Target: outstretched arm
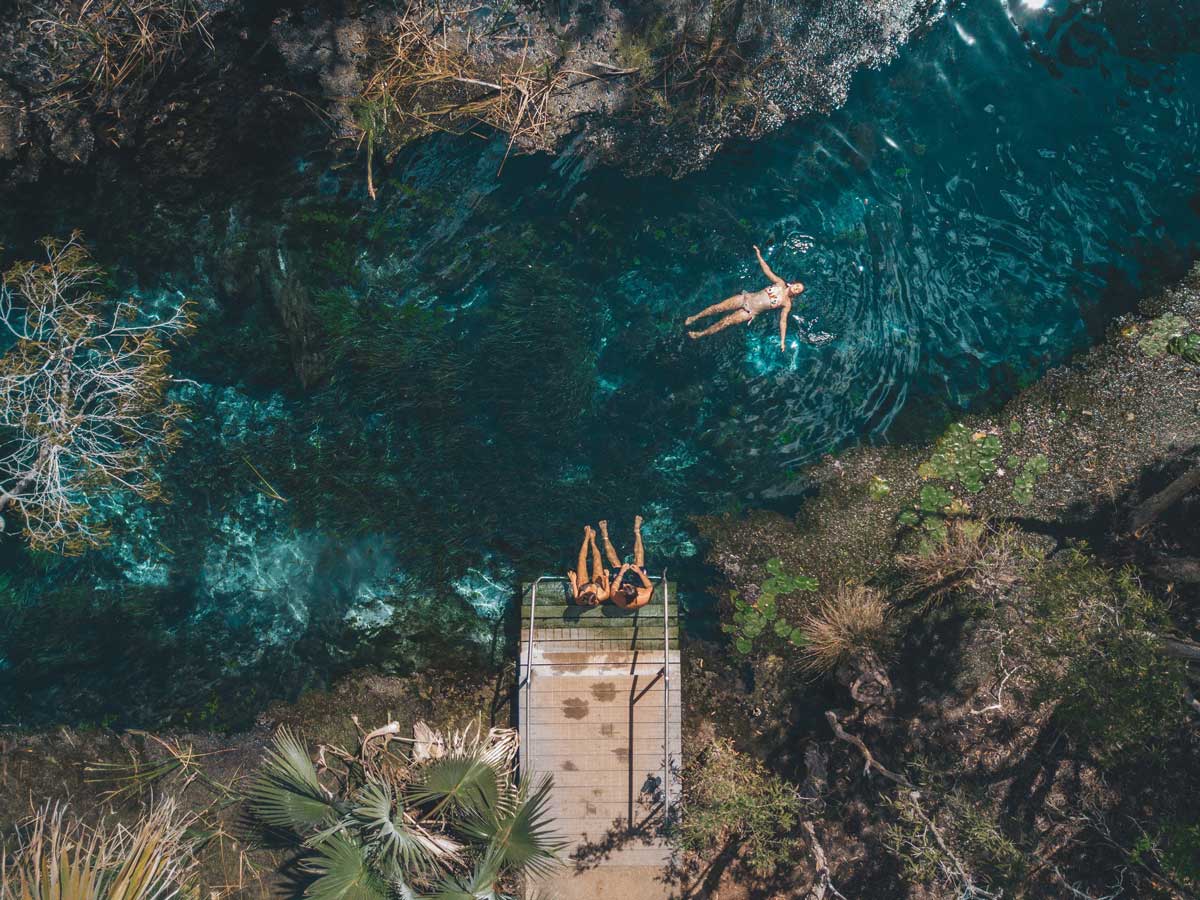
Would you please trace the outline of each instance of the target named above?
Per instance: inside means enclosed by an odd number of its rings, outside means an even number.
[[[765,261],[758,246],[754,245],[754,250],[761,268],[764,273],[769,280],[778,285],[785,286],[786,282],[774,272]]]
[[[789,299],[785,301],[780,311],[780,340],[781,352],[786,351],[786,336],[788,324],[788,320],[792,304]]]

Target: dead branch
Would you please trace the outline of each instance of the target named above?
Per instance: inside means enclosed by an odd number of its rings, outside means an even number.
[[[1185,472],[1176,478],[1166,487],[1140,503],[1130,511],[1126,521],[1126,531],[1136,536],[1145,531],[1160,515],[1193,490],[1200,488],[1200,465],[1194,465]]]
[[[892,781],[904,787],[912,789],[913,785],[906,778],[891,771],[878,762],[870,750],[860,738],[845,731],[834,712],[828,710],[825,715],[837,738],[852,744],[859,750],[865,761],[864,774],[872,769]]]

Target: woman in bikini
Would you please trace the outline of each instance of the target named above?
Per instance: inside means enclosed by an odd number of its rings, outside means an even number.
[[[595,606],[609,599],[611,590],[609,574],[603,565],[600,552],[595,541],[595,530],[585,525],[583,541],[579,551],[576,570],[568,572],[573,598],[578,605]],[[592,572],[589,578],[587,563],[589,547],[592,555]]]
[[[644,548],[641,532],[642,516],[636,516],[634,523],[635,540],[633,564],[623,564],[609,538],[607,526],[607,521],[600,521],[599,525],[609,564],[618,569],[617,575],[611,584],[609,596],[617,606],[627,609],[636,609],[645,605],[649,602],[653,593],[653,587],[645,571]],[[626,575],[631,573],[640,584],[625,581]]]
[[[716,333],[734,325],[750,322],[762,312],[780,309],[780,341],[781,351],[786,350],[786,340],[787,322],[793,298],[804,291],[804,285],[799,282],[788,283],[771,270],[765,261],[758,247],[753,246],[761,269],[773,284],[752,294],[743,291],[686,319],[685,324],[690,325],[698,319],[723,313],[728,313],[714,324],[700,331],[688,331],[689,337],[696,339]]]

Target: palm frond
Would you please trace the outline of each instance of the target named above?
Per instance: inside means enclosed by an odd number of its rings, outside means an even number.
[[[267,825],[301,832],[330,822],[339,812],[320,784],[316,770],[302,741],[286,726],[278,731],[259,771],[248,791],[251,811]]]
[[[178,815],[173,801],[163,801],[142,818],[134,830],[128,831],[104,895],[109,900],[163,900],[179,895],[181,876],[189,871],[192,865],[186,858],[187,846],[184,835],[190,823],[188,819]]]
[[[553,784],[551,776],[543,775],[530,791],[528,783],[522,785],[514,803],[510,804],[498,815],[491,817],[475,817],[466,827],[467,833],[488,843],[488,853],[498,859],[502,867],[535,875],[549,874],[560,862],[556,854],[567,845],[553,830],[552,822],[547,808]]]
[[[407,792],[407,802],[417,806],[436,801],[438,807],[449,806],[455,810],[466,810],[481,816],[490,816],[500,803],[503,785],[501,775],[483,759],[466,757],[462,758],[446,758],[433,761],[422,767]]]
[[[389,886],[387,881],[373,872],[368,862],[365,849],[342,835],[336,834],[314,847],[314,855],[306,858],[302,864],[304,870],[319,877],[305,890],[305,896],[317,900],[389,900]]]
[[[430,900],[513,900],[499,891],[498,882],[502,864],[496,854],[488,853],[481,857],[477,862],[469,876],[447,876],[439,882]]]
[[[461,845],[450,837],[432,833],[420,826],[405,810],[392,785],[381,781],[369,781],[356,795],[356,803],[349,817],[375,847],[376,852],[405,878],[411,875],[426,875],[440,866],[458,863],[461,858]]]
[[[511,729],[491,729],[484,735],[477,724],[450,737],[445,755],[420,766],[408,791],[408,801],[416,806],[435,801],[439,807],[448,806],[456,810],[466,810],[481,815],[493,814],[507,800],[517,745],[516,732]]]

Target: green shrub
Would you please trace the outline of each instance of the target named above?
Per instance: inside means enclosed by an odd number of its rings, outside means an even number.
[[[1056,717],[1067,734],[1088,745],[1102,763],[1133,755],[1150,756],[1183,718],[1184,665],[1165,655],[1157,634],[1168,625],[1165,609],[1158,600],[1141,588],[1132,572],[1109,573],[1079,548],[1043,565],[1034,580],[1035,607],[1040,620],[1034,625],[1041,638],[1035,660],[1036,700],[1057,703]]]
[[[717,739],[685,770],[680,846],[686,851],[705,856],[717,853],[732,843],[740,849],[740,858],[757,875],[769,875],[777,866],[792,864],[802,850],[802,842],[795,833],[803,812],[803,803],[796,788],[780,777],[768,771],[754,758],[738,753],[729,740]]]
[[[1151,859],[1177,880],[1190,889],[1200,888],[1200,823],[1171,822],[1159,829],[1155,839],[1144,833],[1135,844],[1130,854],[1132,862],[1144,864]]]
[[[934,886],[943,895],[959,897],[982,896],[973,889],[983,886],[997,891],[986,896],[1009,896],[1005,889],[1025,884],[1029,859],[1000,829],[996,821],[986,813],[986,798],[970,796],[960,789],[949,789],[939,785],[929,793],[904,790],[884,801],[892,817],[883,834],[884,844],[898,860],[905,880],[914,885]],[[936,824],[944,844],[934,837],[931,822]]]

